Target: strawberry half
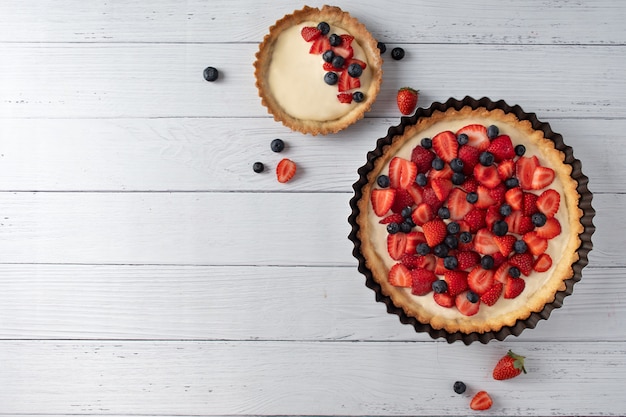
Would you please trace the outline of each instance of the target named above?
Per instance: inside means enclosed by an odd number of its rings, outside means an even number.
[[[490,143],[489,137],[487,135],[487,130],[485,126],[478,124],[472,124],[464,127],[457,131],[456,134],[457,136],[463,133],[467,135],[469,139],[467,145],[475,148],[482,152],[489,147]]]
[[[513,210],[521,210],[523,207],[523,201],[524,195],[521,187],[515,187],[506,191],[505,196],[505,202],[510,205]]]
[[[443,242],[447,234],[447,226],[440,218],[436,218],[422,225],[423,232],[425,236],[427,243],[431,248]]]
[[[411,161],[415,163],[417,167],[419,173],[427,173],[431,168],[433,159],[435,158],[435,154],[429,150],[422,147],[418,145],[413,150],[411,156]]]
[[[340,103],[348,104],[352,102],[353,98],[352,94],[348,93],[339,93],[338,95],[337,93],[337,98]]]
[[[372,190],[371,195],[371,199],[372,207],[374,212],[377,216],[382,217],[387,214],[387,213],[391,208],[395,199],[396,191],[397,190],[389,188],[387,189],[376,189]]]
[[[450,163],[451,159],[457,158],[459,145],[458,144],[456,137],[454,133],[450,131],[445,131],[439,133],[432,138],[432,147],[435,153],[442,159],[446,162]]]
[[[277,180],[281,183],[285,183],[292,179],[296,172],[297,168],[295,163],[289,159],[285,158],[277,164],[276,170]]]
[[[533,255],[537,256],[545,252],[548,246],[548,242],[547,239],[541,238],[536,231],[532,231],[523,235],[523,240],[527,245],[528,249]]]
[[[524,279],[520,278],[514,278],[509,276],[506,281],[504,285],[504,298],[510,299],[515,298],[520,295],[523,291],[525,287],[525,283]]]
[[[513,159],[516,155],[510,137],[506,135],[500,135],[492,140],[487,149],[487,151],[492,153],[496,162]]]
[[[511,256],[508,261],[510,265],[518,268],[523,275],[528,276],[532,271],[534,262],[534,258],[531,254],[526,252],[527,253],[517,253]]]
[[[549,189],[540,194],[536,201],[536,205],[538,210],[549,218],[553,217],[557,212],[559,208],[560,204],[560,195],[555,189]]]
[[[430,271],[426,269],[419,268],[411,271],[412,283],[412,293],[415,295],[426,295],[432,291],[432,283],[438,279],[434,272]]]
[[[454,306],[455,304],[455,298],[446,293],[434,293],[433,296],[435,302],[439,305],[446,308],[450,308]]]
[[[497,302],[501,295],[503,290],[503,284],[499,282],[495,282],[494,285],[480,296],[481,302],[489,306],[493,305]]]
[[[536,156],[528,157],[521,156],[516,163],[516,176],[519,182],[519,184],[522,188],[527,190],[532,188],[534,172],[540,164]]]
[[[539,166],[535,169],[531,183],[531,188],[535,190],[543,189],[552,183],[555,177],[555,173],[554,170],[548,167]]]
[[[512,251],[515,243],[517,239],[511,234],[509,234],[502,236],[494,236],[493,239],[499,249],[499,251],[504,257],[508,257],[508,256]]]
[[[485,166],[481,164],[477,164],[474,168],[473,174],[477,181],[484,186],[490,189],[492,189],[502,182],[501,181],[497,169],[495,165]]]
[[[546,253],[542,253],[544,254],[539,255],[536,260],[533,266],[533,269],[538,272],[544,272],[548,270],[552,265],[552,260],[550,256]]]
[[[494,270],[489,270],[483,269],[481,265],[476,265],[469,273],[467,279],[469,288],[473,291],[479,295],[482,295],[492,287],[494,283]]]
[[[546,239],[551,239],[557,236],[561,233],[561,226],[559,221],[555,218],[548,218],[543,226],[535,228],[535,231],[539,237]]]
[[[389,168],[389,174],[390,183],[392,188],[406,188],[414,182],[417,174],[417,166],[413,162],[403,158],[395,157],[390,161]]]
[[[306,26],[307,27],[303,27],[301,31],[301,35],[305,41],[309,42],[316,39],[321,36],[321,32],[318,28],[314,27],[310,27]]]
[[[457,269],[462,270],[466,270],[475,266],[480,263],[480,255],[474,251],[464,251],[458,252],[456,256],[458,264],[457,265]]]
[[[472,204],[468,202],[466,198],[467,194],[466,192],[459,188],[453,188],[450,193],[448,197],[448,201],[447,205],[450,212],[450,220],[460,220],[464,218],[466,214],[470,212],[473,208]]]
[[[436,217],[436,213],[431,206],[425,203],[420,203],[413,211],[411,217],[414,223],[419,226],[423,226],[426,223],[432,220]]]
[[[414,202],[410,193],[406,189],[400,188],[396,190],[396,195],[393,203],[390,209],[395,213],[401,213],[404,208],[412,206]]]
[[[492,407],[493,401],[489,395],[486,391],[479,391],[472,399],[470,403],[470,408],[474,410],[486,410]]]
[[[460,313],[466,316],[472,316],[476,314],[479,310],[480,306],[480,300],[474,303],[471,302],[468,298],[468,292],[466,291],[459,294],[455,297],[455,305]]]
[[[468,273],[464,271],[448,271],[450,270],[444,272],[444,280],[446,281],[448,289],[447,292],[450,296],[455,297],[468,289]]]
[[[484,255],[490,255],[499,252],[499,248],[494,240],[495,235],[491,232],[486,229],[479,229],[474,238],[474,247],[477,252]]]
[[[314,40],[310,48],[309,53],[312,54],[318,55],[323,53],[331,48],[330,42],[327,36],[320,36]]]
[[[339,77],[338,86],[338,92],[345,92],[350,90],[359,88],[361,86],[359,78],[352,77],[347,71],[342,71]]]
[[[406,234],[401,232],[393,234],[387,234],[387,247],[388,253],[392,259],[396,260],[400,260],[406,252],[407,238]]]
[[[440,201],[445,201],[448,196],[453,188],[453,184],[449,180],[441,178],[436,178],[431,181],[431,186],[437,197]]]
[[[390,270],[388,276],[388,282],[392,285],[400,287],[412,287],[412,277],[409,269],[404,265],[400,263],[396,263]]]

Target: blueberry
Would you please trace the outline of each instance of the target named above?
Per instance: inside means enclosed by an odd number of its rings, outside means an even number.
[[[205,68],[203,74],[205,80],[211,82],[215,81],[219,78],[219,73],[217,69],[213,67],[209,66],[210,67]]]
[[[477,303],[479,300],[479,296],[473,291],[469,290],[466,296],[468,301],[469,301],[472,303]]]
[[[256,173],[260,173],[264,171],[264,164],[261,162],[255,162],[253,165],[253,171]]]
[[[456,269],[458,265],[458,261],[456,257],[454,256],[446,256],[444,259],[444,267],[449,270],[454,270]]]
[[[381,54],[383,54],[385,53],[387,48],[386,49],[386,44],[382,42],[378,42],[377,45],[378,48]]]
[[[459,241],[462,243],[466,244],[471,242],[472,240],[472,234],[469,232],[465,231],[459,234]]]
[[[390,180],[388,176],[383,174],[377,177],[377,183],[381,188],[385,188],[389,187],[390,183]]]
[[[509,205],[505,203],[500,206],[499,213],[503,216],[509,216],[512,212],[512,207]]]
[[[466,390],[466,384],[461,381],[456,381],[453,386],[455,393],[459,394],[463,394]]]
[[[329,85],[335,85],[338,81],[338,75],[334,72],[327,72],[324,76],[324,81]]]
[[[400,230],[400,226],[399,224],[395,222],[392,222],[388,224],[386,228],[388,233],[391,234],[395,234],[399,232]]]
[[[423,173],[419,173],[416,177],[416,183],[421,186],[423,187],[427,185],[428,180],[425,174]]]
[[[505,221],[501,220],[496,220],[493,225],[492,228],[493,233],[497,236],[503,236],[507,234],[508,232],[508,225]]]
[[[430,248],[427,243],[423,242],[422,242],[418,244],[416,248],[416,253],[423,256],[424,255],[426,255],[430,253]]]
[[[322,55],[323,60],[326,62],[331,63],[333,59],[335,56],[334,52],[331,50],[326,50]]]
[[[273,140],[272,141],[270,145],[272,151],[278,153],[283,151],[285,147],[285,144],[283,140],[278,138]]]
[[[341,45],[342,41],[342,40],[340,36],[336,34],[333,34],[329,36],[329,41],[331,46],[337,46]]]
[[[450,212],[448,208],[446,207],[440,207],[437,214],[441,219],[448,219],[450,216]]]
[[[408,233],[411,232],[413,226],[407,222],[405,221],[400,224],[400,231],[404,233]]]
[[[527,250],[527,244],[522,240],[517,240],[514,244],[513,248],[516,253],[525,253]]]
[[[451,181],[454,185],[461,185],[465,182],[466,178],[464,174],[460,172],[455,172],[452,174]]]
[[[449,252],[449,248],[444,244],[439,244],[434,247],[433,250],[434,255],[440,258],[443,258],[447,256]]]
[[[540,227],[546,224],[547,218],[544,213],[534,213],[531,218],[532,223],[537,227]]]
[[[526,150],[525,146],[520,144],[520,145],[515,146],[515,154],[518,156],[522,156],[525,154]]]
[[[481,263],[482,268],[488,270],[492,269],[494,266],[494,260],[492,256],[490,255],[484,255],[481,259],[480,263]]]
[[[455,236],[453,235],[449,235],[444,239],[444,243],[451,249],[455,249],[457,248],[459,243],[459,239]]]
[[[446,281],[442,279],[437,279],[439,280],[434,281],[432,285],[432,288],[435,293],[439,293],[439,294],[447,292],[448,286],[446,282]]]
[[[443,169],[445,165],[445,163],[441,158],[437,157],[435,158],[434,158],[431,165],[433,169],[439,171]]]
[[[478,200],[478,194],[475,192],[468,192],[466,196],[466,201],[472,204],[476,203]]]
[[[393,48],[391,52],[391,57],[395,60],[400,60],[404,58],[405,54],[405,52],[403,48],[397,47],[395,48]]]
[[[358,103],[363,102],[365,98],[365,96],[361,91],[357,91],[352,94],[353,98],[353,102],[354,101]]]
[[[487,129],[487,135],[489,139],[493,139],[499,136],[499,129],[498,127],[494,125],[490,125]]]
[[[469,139],[468,135],[464,133],[462,133],[457,136],[457,143],[460,145],[464,145],[468,143]]]
[[[453,222],[448,223],[446,227],[449,234],[455,234],[459,233],[460,229],[460,226],[458,222],[452,221]]]
[[[450,166],[452,170],[453,171],[459,173],[463,171],[464,167],[464,163],[461,159],[457,158],[455,158],[450,161]]]
[[[521,274],[519,268],[515,267],[511,267],[508,272],[509,275],[514,278],[519,278]]]
[[[509,189],[514,188],[518,186],[519,184],[519,180],[516,178],[507,178],[504,183],[508,190]]]
[[[432,148],[432,140],[429,138],[423,138],[420,143],[423,148],[428,149]]]
[[[485,151],[480,154],[479,159],[481,165],[486,166],[492,166],[495,160],[494,156],[491,152]]]
[[[331,63],[334,68],[340,69],[344,66],[345,62],[345,58],[339,55],[335,55],[332,60]]]
[[[412,209],[410,206],[406,206],[408,207],[403,208],[401,212],[402,217],[406,218],[410,218],[412,213]]]
[[[360,65],[356,63],[353,63],[348,66],[348,74],[352,77],[357,78],[361,76],[363,71],[363,69]]]
[[[322,35],[325,35],[329,33],[330,29],[330,25],[326,22],[322,21],[317,25],[317,29],[319,29]]]

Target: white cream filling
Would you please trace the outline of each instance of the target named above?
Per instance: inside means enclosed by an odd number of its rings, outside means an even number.
[[[555,216],[560,223],[562,229],[561,234],[548,241],[548,247],[546,251],[552,259],[552,266],[548,271],[541,273],[533,271],[528,277],[522,276],[526,283],[524,291],[517,297],[513,299],[506,299],[502,296],[492,307],[482,303],[478,313],[472,317],[480,320],[514,311],[520,308],[541,289],[559,263],[563,255],[562,248],[566,245],[570,232],[565,205],[562,197],[559,209]],[[449,121],[444,121],[435,124],[407,142],[400,148],[396,155],[410,160],[412,150],[419,144],[422,138],[427,137],[431,138],[438,133],[447,130],[455,132],[466,125],[475,123],[487,126],[493,124],[499,126],[500,134],[509,135],[514,145],[523,144],[526,148],[525,157],[536,155],[542,165],[549,166],[537,147],[524,141],[521,133],[510,126],[502,124],[495,120],[466,118],[461,120]],[[387,250],[387,234],[386,225],[380,224],[380,219],[371,210],[369,220],[372,232],[371,240],[377,252],[389,268],[398,262],[390,257]],[[436,315],[451,320],[466,317],[455,308],[445,308],[440,306],[434,301],[433,293],[422,296],[411,295],[415,301]],[[563,186],[557,175],[554,181],[546,189],[553,188],[563,197]],[[381,173],[388,174],[388,165]],[[544,190],[532,190],[538,195]],[[406,291],[410,294],[410,287]]]
[[[313,42],[306,42],[301,35],[302,28],[306,26],[317,26],[318,22],[305,22],[287,29],[280,35],[275,43],[271,61],[269,65],[268,82],[272,94],[283,110],[293,117],[304,120],[323,121],[336,120],[359,104],[355,102],[349,103],[341,103],[337,97],[339,93],[337,85],[328,85],[324,80],[324,74],[322,54],[310,54],[309,50]],[[372,74],[368,64],[360,77],[361,88],[349,91],[367,91],[372,79]],[[367,62],[365,53],[355,38],[351,45],[354,51],[354,58]],[[348,34],[344,29],[331,26],[330,34]]]

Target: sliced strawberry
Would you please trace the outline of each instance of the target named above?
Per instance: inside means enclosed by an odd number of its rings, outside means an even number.
[[[536,204],[538,196],[532,193],[528,192],[523,192],[523,204],[522,211],[525,216],[531,216],[538,211]]]
[[[470,212],[473,208],[472,204],[467,201],[466,196],[467,196],[466,192],[459,188],[453,188],[449,194],[447,203],[450,214],[450,220],[459,220],[463,219],[466,214]]]
[[[400,258],[400,262],[404,265],[410,270],[416,269],[416,268],[420,267],[421,260],[421,256],[418,255],[414,253],[410,254],[406,253]]]
[[[496,270],[494,274],[494,277],[495,281],[505,284],[507,280],[509,277],[509,271],[511,267],[511,265],[507,262],[503,262]]]
[[[437,259],[433,254],[427,254],[429,255],[421,256],[419,258],[419,267],[425,269],[432,271],[435,271]]]
[[[427,244],[431,247],[433,247],[443,242],[447,234],[447,228],[445,223],[439,218],[436,218],[422,225],[422,229],[426,239]]]
[[[460,313],[466,316],[472,316],[476,314],[479,310],[480,306],[480,298],[477,302],[473,303],[468,299],[468,291],[458,294],[455,298],[455,305]]]
[[[343,46],[350,46],[354,39],[354,36],[347,34],[341,34],[340,37],[342,41],[340,45]]]
[[[453,184],[448,180],[441,178],[436,178],[431,181],[431,186],[437,197],[440,201],[445,201],[448,196],[453,188]]]
[[[505,201],[505,194],[507,190],[506,186],[502,183],[500,183],[495,187],[488,191],[491,198],[495,200],[496,204],[500,204]]]
[[[501,208],[497,205],[492,205],[487,209],[487,213],[485,219],[486,226],[487,226],[489,230],[492,230],[493,226],[497,221],[502,220],[503,216],[500,213],[499,208]]]
[[[548,218],[543,226],[535,228],[535,231],[539,237],[546,239],[551,239],[557,236],[561,233],[561,227],[560,223],[557,219],[553,217],[554,218]]]
[[[404,250],[405,254],[415,254],[418,243],[427,242],[423,233],[419,231],[412,231],[406,234],[406,245]]]
[[[474,168],[479,162],[481,151],[474,147],[465,145],[460,147],[458,151],[458,157],[463,161],[464,165],[463,172],[467,175],[472,174]]]
[[[414,223],[419,226],[423,226],[426,223],[432,220],[436,217],[436,213],[431,206],[425,203],[420,203],[414,210],[411,216]]]
[[[450,270],[444,272],[444,280],[446,281],[448,289],[447,293],[453,297],[459,294],[468,289],[468,283],[467,279],[468,277],[468,273],[464,271],[448,271]]]
[[[320,36],[314,40],[310,48],[309,53],[312,54],[318,55],[323,53],[331,48],[330,42],[327,36]]]
[[[473,241],[475,250],[480,254],[485,255],[490,255],[500,251],[497,245],[494,240],[495,235],[487,229],[479,229],[476,234]]]
[[[515,163],[512,159],[508,159],[503,161],[502,161],[498,164],[497,169],[498,169],[498,173],[502,181],[503,181],[510,178],[514,175],[515,171]]]
[[[373,210],[376,215],[380,217],[384,216],[391,208],[395,199],[396,191],[395,189],[388,188],[386,189],[373,189],[371,193],[371,201]]]
[[[548,189],[543,192],[539,196],[536,201],[536,205],[538,210],[549,218],[554,216],[557,212],[559,208],[560,204],[560,194],[556,190],[552,189]]]
[[[473,204],[477,208],[481,208],[485,209],[495,204],[497,202],[491,197],[490,192],[491,190],[483,185],[479,185],[477,189],[478,200]]]
[[[494,261],[494,267],[495,269],[499,268],[502,264],[506,262],[507,258],[499,252],[497,252],[491,255]]]
[[[503,290],[503,284],[499,282],[494,282],[491,288],[482,294],[480,298],[481,302],[489,306],[493,305],[497,302],[501,295]]]
[[[450,131],[445,131],[439,133],[432,138],[432,147],[434,151],[440,158],[449,163],[452,159],[457,158],[459,145],[458,144],[456,137],[454,133]]]
[[[323,66],[324,71],[328,72],[329,71],[333,71],[333,72],[337,71],[337,67],[336,69],[331,62],[324,62],[322,66]]]
[[[412,277],[409,269],[405,265],[398,263],[391,267],[388,276],[388,282],[392,285],[400,287],[412,287]]]
[[[425,269],[419,268],[411,271],[412,283],[412,294],[421,296],[422,295],[426,295],[432,291],[432,283],[438,279],[434,272]]]
[[[393,234],[387,234],[387,247],[388,253],[392,259],[396,260],[400,260],[406,252],[407,238],[406,234],[401,232]]]
[[[523,291],[525,287],[525,283],[524,279],[520,278],[514,278],[509,276],[504,284],[504,298],[509,299],[515,298],[520,295]]]
[[[547,239],[541,238],[536,231],[532,231],[523,235],[523,240],[527,245],[528,249],[533,255],[537,256],[545,252],[548,246],[548,242]]]
[[[470,403],[470,408],[474,410],[486,410],[492,407],[493,401],[489,395],[486,391],[478,391],[472,399]]]
[[[527,190],[532,188],[533,178],[536,168],[540,166],[539,162],[536,156],[528,157],[521,156],[516,163],[516,176],[519,182],[519,184],[522,188]]]
[[[457,262],[457,269],[462,270],[466,270],[475,266],[480,263],[480,255],[474,251],[461,251],[456,254]]]
[[[277,180],[281,183],[285,183],[292,179],[296,172],[297,168],[295,163],[289,159],[285,158],[277,164],[276,170]]]
[[[418,205],[423,202],[423,188],[421,187],[417,184],[413,183],[406,188],[406,190],[410,195],[411,196],[414,203],[414,204]]]
[[[488,138],[487,134],[487,130],[485,126],[478,124],[472,124],[464,127],[457,131],[456,134],[457,136],[463,133],[467,135],[469,139],[467,145],[475,148],[482,152],[488,148],[490,144],[489,136]]]
[[[338,46],[332,47],[332,50],[335,55],[341,56],[343,57],[345,61],[347,61],[353,58],[354,54],[354,52],[353,48],[349,45],[344,45],[342,42],[342,44]]]
[[[399,157],[395,157],[391,159],[389,166],[389,174],[390,184],[392,188],[406,188],[414,182],[417,174],[417,166],[412,161]]]
[[[481,265],[476,265],[469,273],[467,279],[469,288],[473,291],[479,295],[483,294],[490,288],[491,288],[494,282],[494,270],[489,270],[483,269]]]
[[[522,235],[533,230],[535,227],[530,217],[524,216],[521,210],[516,210],[518,211],[514,211],[504,219],[507,224],[509,233],[513,233]]]
[[[517,239],[511,234],[508,234],[503,236],[494,236],[493,240],[499,248],[499,252],[505,257],[507,257],[513,251],[513,247]]]
[[[551,184],[555,178],[555,174],[554,170],[548,167],[539,166],[535,169],[531,183],[531,188],[535,190],[543,189]]]
[[[523,275],[528,276],[532,270],[534,262],[534,257],[530,253],[527,252],[523,253],[517,253],[511,256],[508,261],[510,265],[518,268]]]
[[[399,224],[403,222],[404,221],[404,217],[399,213],[394,213],[385,217],[378,222],[381,224],[388,224],[394,222]]]
[[[490,189],[495,187],[502,182],[501,181],[497,171],[497,168],[493,165],[489,166],[485,166],[481,164],[477,164],[474,168],[473,174],[477,181],[481,184]]]
[[[443,204],[442,201],[438,199],[432,187],[428,186],[423,188],[423,201],[431,206],[436,213]]]
[[[506,135],[500,135],[492,140],[487,149],[487,151],[493,153],[496,163],[504,160],[510,160],[516,156],[514,148],[511,141],[510,137]]]
[[[434,293],[433,296],[435,302],[439,305],[443,307],[450,308],[454,306],[455,304],[455,298],[446,293]]]
[[[481,184],[472,176],[468,176],[470,177],[466,177],[466,179],[463,183],[461,187],[464,191],[468,193],[471,192],[477,192],[478,186]]]
[[[415,163],[417,167],[418,173],[427,173],[431,168],[433,159],[435,158],[435,154],[429,150],[422,147],[423,146],[417,145],[413,150],[411,156],[411,161]]]
[[[347,104],[351,103],[353,98],[352,94],[348,93],[340,93],[338,94],[337,95],[338,101],[341,103]]]
[[[345,66],[346,68],[350,66],[351,64],[355,63],[359,65],[362,69],[364,69],[368,66],[367,65],[364,61],[354,58],[351,58],[345,62]]]
[[[338,84],[338,92],[345,92],[354,89],[360,88],[361,84],[359,78],[353,77],[346,71],[342,71],[339,77]]]
[[[515,187],[506,191],[505,196],[505,202],[514,210],[521,210],[523,207],[523,190],[519,187]]]
[[[301,31],[301,35],[305,41],[309,42],[316,39],[321,35],[321,31],[316,27],[304,26]]]
[[[536,260],[533,266],[533,269],[538,272],[544,272],[548,270],[552,265],[552,260],[550,256],[546,253],[542,253],[544,254],[539,255]]]
[[[466,222],[470,229],[470,232],[475,233],[486,226],[486,210],[477,208],[473,208],[464,216],[463,220]]]
[[[434,273],[438,275],[443,275],[446,273],[444,272],[450,271],[445,267],[444,260],[445,259],[437,257],[436,259],[436,263]]]
[[[431,170],[428,175],[431,180],[437,178],[444,179],[448,179],[448,180],[453,176],[454,172],[449,165],[446,164],[443,169],[439,170]]]
[[[396,193],[394,201],[391,207],[391,211],[395,213],[401,213],[404,208],[413,206],[414,202],[410,193],[405,189],[401,188],[396,190]]]

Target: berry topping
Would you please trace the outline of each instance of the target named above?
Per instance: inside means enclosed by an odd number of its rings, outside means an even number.
[[[493,305],[497,302],[501,295],[503,290],[503,284],[499,282],[494,282],[493,286],[489,288],[486,292],[483,293],[480,297],[481,302],[489,306]]]
[[[317,24],[317,29],[320,30],[321,34],[324,35],[328,34],[330,30],[330,25],[326,22],[321,22]]]
[[[410,270],[402,263],[395,264],[390,270],[388,277],[388,282],[392,285],[400,287],[412,287],[412,278]]]
[[[447,230],[446,225],[441,219],[433,219],[433,220],[426,222],[422,227],[426,239],[426,243],[431,247],[434,247],[439,244],[443,242],[447,234]]]
[[[416,164],[411,161],[398,157],[393,157],[389,165],[389,175],[391,186],[394,188],[408,188],[415,180],[418,171]]]
[[[303,27],[301,31],[301,34],[303,38],[306,42],[309,42],[319,38],[322,33],[320,29],[316,27]]]
[[[398,90],[396,98],[398,108],[403,115],[408,115],[412,113],[415,109],[417,105],[418,99],[418,95],[419,91],[409,87],[403,87]]]
[[[327,37],[324,36],[320,36],[315,39],[312,42],[309,52],[311,54],[317,55],[322,54],[328,50],[332,48],[329,41]]]
[[[434,272],[421,268],[419,268],[411,271],[412,281],[412,293],[416,295],[425,295],[431,292],[433,283],[438,280],[438,279]]]
[[[493,139],[497,137],[499,134],[499,128],[495,125],[491,125],[487,127],[487,135],[489,139]]]
[[[499,162],[505,160],[509,160],[515,157],[515,152],[510,137],[506,135],[501,135],[492,140],[490,144],[487,149],[487,152],[489,152],[495,157],[495,161]]]
[[[352,96],[353,101],[359,103],[364,101],[365,100],[365,96],[361,91],[357,91],[353,93]]]
[[[488,291],[492,286],[494,282],[494,271],[485,269],[477,265],[469,272],[468,277],[468,285],[471,290],[477,294],[481,295]]]
[[[450,131],[445,131],[440,133],[439,133],[432,138],[432,143],[433,149],[438,156],[444,161],[450,163],[453,159],[457,158],[459,146],[454,133]]]
[[[381,217],[387,214],[393,204],[396,194],[396,190],[391,188],[385,189],[376,189],[372,190],[371,195],[371,201],[374,213],[378,216]]]
[[[470,403],[470,408],[474,410],[486,410],[492,407],[493,401],[489,395],[486,391],[479,391],[472,399]]]
[[[343,92],[338,94],[337,97],[340,103],[343,103],[348,104],[352,102],[353,98],[352,94]]]
[[[489,146],[491,142],[487,134],[487,129],[483,126],[479,124],[471,124],[473,125],[468,125],[462,128],[456,132],[457,136],[461,134],[465,134],[468,138],[467,146],[468,145],[481,151],[486,150]]]
[[[525,283],[524,279],[520,278],[516,278],[509,276],[504,284],[504,298],[509,299],[515,298],[521,294],[525,287]]]
[[[539,196],[536,201],[536,206],[539,211],[549,218],[554,216],[559,209],[560,201],[560,197],[559,193],[552,189],[548,189]]]
[[[292,179],[296,172],[296,164],[289,159],[285,158],[278,163],[276,170],[277,180],[282,183],[285,183]]]
[[[479,298],[476,294],[471,291],[466,291],[459,294],[455,297],[455,304],[460,313],[466,316],[473,316],[478,312],[480,307]]]
[[[324,76],[324,80],[326,84],[331,85],[335,85],[339,81],[339,77],[335,72],[329,71]]]
[[[542,253],[544,254],[539,255],[536,260],[533,266],[533,269],[538,272],[544,272],[548,270],[552,265],[552,260],[550,256],[546,253]]]

